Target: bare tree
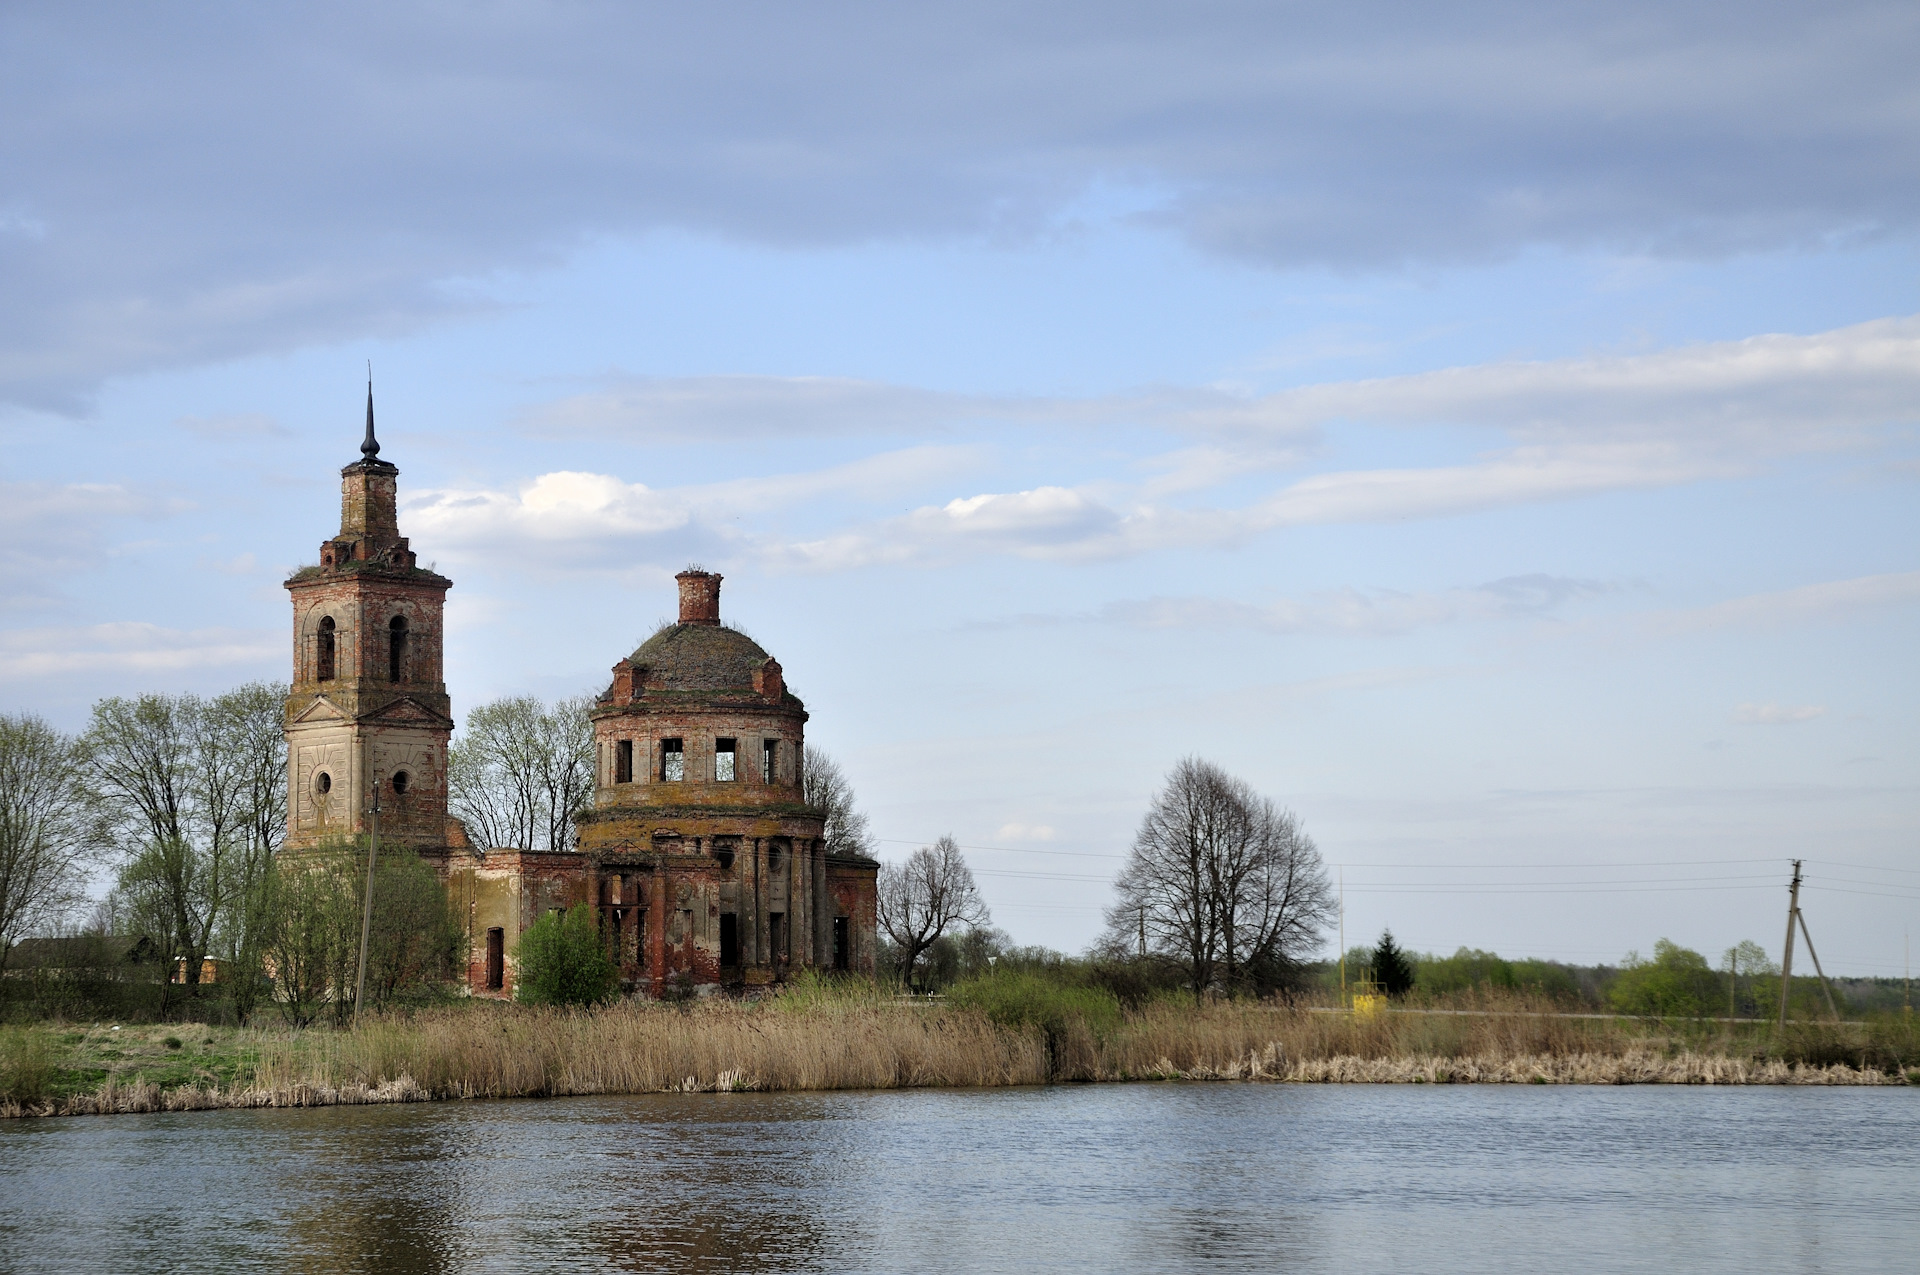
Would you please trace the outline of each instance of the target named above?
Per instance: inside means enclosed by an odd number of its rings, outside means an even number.
[[[462,820],[476,843],[486,848],[513,847],[530,850],[563,850],[571,848],[575,816],[591,801],[594,779],[594,748],[591,722],[587,715],[595,700],[589,695],[560,700],[550,710],[532,696],[503,698],[473,709],[449,758],[450,808]]]
[[[839,765],[827,754],[811,746],[805,746],[802,763],[803,800],[823,813],[825,820],[824,838],[829,854],[872,857],[874,848],[867,815],[857,809],[854,790]]]
[[[78,762],[74,742],[36,716],[0,714],[0,970],[17,938],[58,920],[78,900],[89,846],[83,822],[84,794],[78,780]]]
[[[933,846],[916,849],[904,864],[883,863],[878,876],[878,922],[890,941],[902,952],[902,971],[910,988],[920,957],[950,930],[960,926],[972,928],[989,925],[990,916],[960,849],[951,836],[943,836]]]
[[[196,987],[218,931],[235,937],[235,951],[248,956],[258,951],[265,902],[263,886],[285,822],[285,756],[280,724],[286,686],[255,683],[208,701],[192,695],[105,699],[95,705],[92,723],[80,741],[97,839],[125,856],[118,883],[123,909],[161,943],[169,962],[184,961],[184,983]]]
[[[1332,892],[1317,850],[1294,816],[1209,762],[1190,757],[1179,763],[1149,807],[1116,886],[1118,901],[1108,912],[1107,950],[1156,955],[1181,965],[1197,999],[1217,987],[1270,986],[1319,941],[1333,911]]]

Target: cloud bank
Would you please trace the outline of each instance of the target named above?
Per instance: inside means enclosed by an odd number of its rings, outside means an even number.
[[[940,394],[871,382],[811,378],[719,377],[632,383],[601,396],[569,396],[528,419],[595,435],[679,431],[702,421],[715,441],[846,432],[943,433],[972,416],[1068,430],[1140,427],[1182,444],[1137,464],[1134,481],[1095,477],[1005,491],[954,488],[989,461],[989,447],[926,443],[828,469],[662,491],[600,473],[550,472],[511,490],[452,490],[423,493],[410,508],[420,532],[457,551],[516,544],[569,545],[583,566],[620,546],[649,543],[662,553],[734,553],[795,570],[836,570],[883,564],[932,564],[984,553],[1071,560],[1125,557],[1170,548],[1225,545],[1286,527],[1417,520],[1598,494],[1747,476],[1788,455],[1881,447],[1910,435],[1920,416],[1920,320],[1900,317],[1809,335],[1771,335],[1634,355],[1477,365],[1398,377],[1312,385],[1259,397],[1156,389],[1100,398],[1035,400]],[[1461,427],[1488,445],[1451,463],[1385,468],[1334,468],[1289,480],[1239,505],[1205,505],[1206,494],[1252,475],[1302,461],[1331,430],[1349,427]],[[767,514],[830,501],[851,515],[818,532],[769,528]],[[906,513],[860,521],[859,506],[920,501]]]
[[[585,240],[669,228],[775,245],[837,245],[898,238],[1024,240],[1102,215],[1159,226],[1206,251],[1271,264],[1374,268],[1498,258],[1528,247],[1710,256],[1912,231],[1920,214],[1920,100],[1911,91],[1920,13],[1902,3],[1748,4],[1739,12],[1651,3],[1292,6],[1259,3],[910,6],[857,2],[814,6],[417,3],[293,8],[216,5],[12,6],[0,13],[0,276],[0,396],[75,411],[102,377],[402,330],[473,304],[448,282],[556,262]]]

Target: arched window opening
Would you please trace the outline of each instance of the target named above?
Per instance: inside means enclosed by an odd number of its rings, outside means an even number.
[[[397,797],[406,794],[410,780],[408,773],[404,771],[399,771],[394,774],[391,781],[393,790]]]
[[[322,771],[317,775],[314,786],[317,793],[323,796],[329,793],[332,785],[331,777],[328,772]]]
[[[403,681],[408,634],[408,623],[404,616],[396,616],[389,623],[389,681],[398,682]]]
[[[336,655],[336,646],[335,621],[330,617],[325,617],[320,621],[318,634],[316,664],[316,680],[331,680],[335,677]]]

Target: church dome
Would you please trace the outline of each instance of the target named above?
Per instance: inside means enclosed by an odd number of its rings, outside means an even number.
[[[761,675],[771,656],[752,639],[739,631],[716,624],[679,623],[662,628],[633,652],[630,662],[644,670],[644,687],[671,692],[706,691],[757,691],[756,676]]]
[[[719,622],[720,575],[693,568],[676,576],[680,590],[680,621],[660,629],[615,668],[615,680],[600,702],[617,705],[633,704],[645,696],[685,705],[706,702],[740,704],[748,701],[798,710],[801,703],[786,690],[781,666],[752,638]]]

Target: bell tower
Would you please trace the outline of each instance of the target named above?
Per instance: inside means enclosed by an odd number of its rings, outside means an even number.
[[[287,848],[310,849],[324,839],[366,832],[377,792],[382,838],[423,850],[444,846],[447,839],[447,747],[454,724],[443,675],[443,608],[451,580],[421,568],[397,524],[397,466],[379,458],[370,382],[361,459],[342,468],[341,530],[321,544],[319,565],[300,568],[286,582],[293,606],[293,669],[285,719],[289,771]]]

